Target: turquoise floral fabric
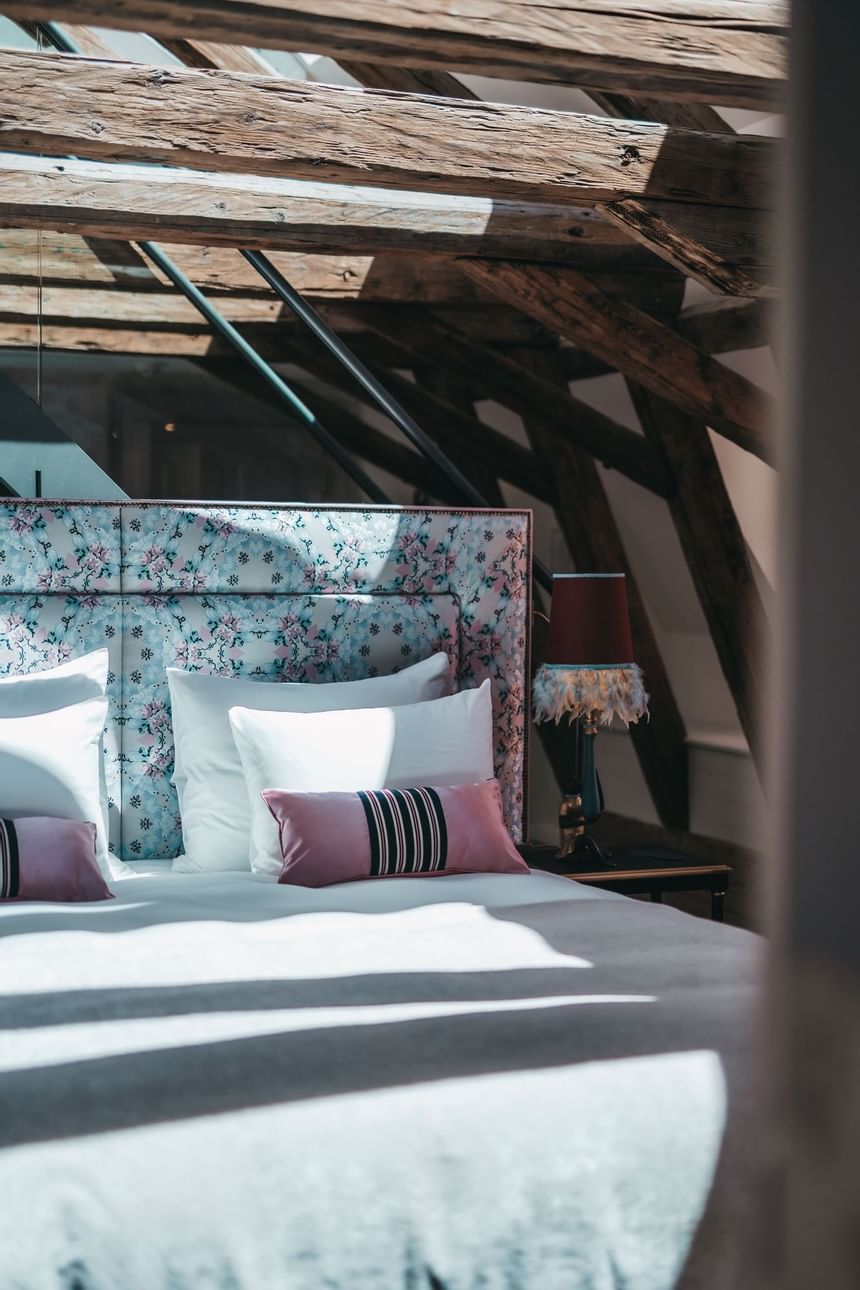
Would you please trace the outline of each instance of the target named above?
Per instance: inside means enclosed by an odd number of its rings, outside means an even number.
[[[496,767],[509,829],[518,840],[522,833],[530,544],[530,513],[339,507],[327,508],[131,504],[126,505],[5,503],[0,506],[0,671],[31,671],[106,643],[112,653],[111,704],[105,746],[114,846],[126,859],[174,856],[181,845],[176,798],[172,785],[173,749],[165,666],[271,680],[325,682],[389,673],[443,648],[451,659],[454,690],[493,680]]]
[[[74,593],[120,592],[121,510],[113,505],[79,504],[60,505],[9,501],[0,501],[0,593],[28,592],[41,593],[61,592]]]

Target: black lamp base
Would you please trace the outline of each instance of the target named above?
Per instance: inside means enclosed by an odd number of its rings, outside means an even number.
[[[560,846],[556,854],[557,861],[572,857],[580,858],[588,857],[596,864],[609,868],[616,867],[609,853],[603,851],[595,839],[586,832],[587,824],[582,807],[582,796],[578,792],[565,795],[559,809]]]

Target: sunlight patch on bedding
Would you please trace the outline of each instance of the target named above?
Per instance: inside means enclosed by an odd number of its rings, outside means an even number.
[[[188,1014],[166,1017],[62,1025],[0,1032],[0,1073],[151,1051],[342,1026],[366,1026],[456,1016],[602,1004],[639,1004],[655,1002],[654,995],[558,995],[528,999],[428,1002],[339,1007]]]
[[[496,918],[487,910],[473,905],[446,903],[380,914],[332,912],[293,915],[289,918],[225,925],[221,922],[168,922],[137,930],[106,934],[71,931],[50,933],[50,960],[46,962],[42,936],[12,937],[0,943],[0,970],[5,994],[30,993],[41,988],[56,990],[165,986],[257,980],[324,979],[374,974],[458,973],[550,968],[591,968],[590,960],[555,950],[537,931],[514,921]]]
[[[167,1283],[236,1286],[256,1290],[378,1284],[379,1267],[430,1266],[443,1285],[477,1285],[485,1278],[489,1250],[494,1268],[519,1268],[518,1284],[549,1290],[606,1284],[607,1256],[611,1255],[615,1284],[660,1290],[675,1284],[711,1187],[724,1129],[726,1097],[722,1065],[713,1051],[695,1050],[529,1071],[519,1070],[312,1099],[11,1149],[0,1155],[0,1246],[10,1284],[57,1284],[56,1268],[89,1253],[102,1284],[144,1290]],[[217,1273],[230,1267],[229,1282]]]

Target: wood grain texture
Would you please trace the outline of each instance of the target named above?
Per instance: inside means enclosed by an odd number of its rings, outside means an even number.
[[[652,719],[631,725],[630,731],[637,757],[661,822],[667,827],[686,829],[689,823],[689,801],[686,732],[661,652],[595,461],[578,449],[571,439],[536,411],[522,419],[535,453],[551,468],[557,482],[559,501],[556,516],[577,570],[595,572],[625,572],[635,659],[643,670],[652,705]],[[565,378],[556,354],[519,355],[525,370],[564,392]]]
[[[447,452],[460,453],[481,471],[493,472],[510,482],[515,482],[534,497],[554,504],[556,495],[552,473],[526,449],[495,429],[480,422],[473,412],[468,413],[445,399],[433,388],[420,386],[399,372],[388,371],[379,374],[384,384],[421,426]],[[290,348],[290,360],[299,363],[307,373],[320,380],[351,400],[372,407],[366,396],[339,363],[310,340],[300,336]],[[364,357],[363,347],[351,343],[360,357]],[[448,484],[444,496],[450,496],[451,490]]]
[[[713,220],[708,206],[678,204],[676,208],[660,201],[638,201],[630,199],[600,208],[641,242],[710,289],[727,294],[762,296],[775,294],[776,258],[772,242],[771,217],[764,212],[724,211],[725,220]],[[697,103],[683,103],[595,91],[590,97],[611,116],[663,122],[669,126],[730,135],[735,133],[729,123],[712,107]]]
[[[172,243],[328,252],[453,254],[468,253],[492,257],[541,259],[584,264],[632,249],[628,234],[588,209],[552,204],[388,191],[359,187],[155,168],[146,170],[134,165],[0,155],[0,222],[8,227],[35,228],[100,237],[159,238]]]
[[[489,453],[489,459],[477,457],[466,444],[448,445],[447,453],[471,480],[490,506],[505,508],[507,502],[499,482],[499,464]],[[460,414],[481,421],[471,391],[446,369],[422,367],[414,370],[415,383],[420,389],[429,391],[434,398],[456,409]]]
[[[754,578],[749,553],[706,426],[632,383],[628,386],[645,434],[663,455],[673,480],[669,503],[679,540],[727,683],[754,760],[761,771],[762,742],[762,699],[766,686],[765,668],[770,655],[762,603]]]
[[[478,297],[458,288],[462,276],[440,266],[437,273],[424,274],[412,264],[384,259],[382,269],[374,273],[375,263],[329,257],[281,256],[279,265],[292,285],[309,299],[454,305],[477,303]],[[129,283],[131,289],[92,287],[85,284],[59,285],[44,283],[41,296],[42,317],[49,319],[105,320],[122,325],[128,324],[156,328],[194,323],[197,310],[176,290],[141,290],[136,282]],[[242,290],[247,276],[237,272],[235,285],[222,275],[232,267],[208,263],[206,256],[180,257],[176,261],[202,287],[216,286],[210,293],[222,314],[237,323],[274,323],[289,312],[272,292],[258,289],[261,279],[251,280],[251,291]],[[40,304],[31,283],[6,282],[0,295],[0,317],[34,317]],[[169,256],[174,248],[162,247]],[[165,285],[156,276],[156,285]]]
[[[661,122],[678,128],[715,133],[733,133],[732,128],[714,108],[703,103],[651,98],[635,94],[627,94],[589,90],[589,98],[611,117]]]
[[[45,308],[55,315],[109,316],[132,319],[142,315],[158,322],[160,309],[166,322],[181,321],[181,299],[165,276],[131,244],[44,234],[40,247],[31,231],[0,230],[0,282],[10,289],[0,295],[0,309],[10,310],[13,300],[25,300],[40,279],[45,291]],[[270,259],[296,289],[314,299],[451,304],[478,304],[485,296],[447,261],[401,256],[338,256],[272,252]],[[164,251],[200,289],[211,295],[272,301],[272,291],[236,251],[159,243]],[[115,303],[104,300],[104,291],[115,289]],[[256,306],[249,306],[248,319],[260,314]],[[145,297],[160,294],[160,301]]]
[[[466,273],[505,300],[612,365],[645,388],[697,417],[766,462],[774,459],[769,425],[773,414],[770,399],[754,385],[676,334],[673,330],[624,301],[608,296],[576,270],[547,270],[544,266],[503,263],[490,266],[478,260],[460,261]]]
[[[625,199],[621,201],[601,204],[599,210],[646,247],[711,290],[733,296],[772,297],[778,294],[777,281],[778,265],[770,212],[712,207],[700,204]]]
[[[779,0],[565,0],[420,0],[406,6],[397,0],[187,0],[114,0],[110,12],[111,26],[184,39],[191,23],[201,38],[273,48],[306,49],[336,57],[343,54],[405,66],[437,68],[524,80],[578,85],[755,108],[778,101],[786,73],[787,6]],[[6,0],[5,13],[12,18],[44,17],[96,23],[105,21],[104,5],[96,0]]]
[[[774,322],[771,308],[764,301],[742,300],[716,300],[684,309],[675,321],[675,327],[683,337],[705,351],[716,354],[742,350],[769,345],[773,336]]]
[[[477,397],[491,398],[521,415],[538,415],[587,453],[652,491],[663,496],[669,485],[662,461],[641,436],[572,397],[569,392],[527,370],[512,358],[491,348],[466,331],[459,314],[451,314],[447,320],[440,317],[438,311],[421,310],[411,338],[391,326],[391,314],[370,307],[364,316],[375,331],[406,348],[411,348],[413,341],[421,339],[414,349],[414,360],[418,365],[432,361],[455,373]]]
[[[104,319],[97,322],[65,317],[46,322],[41,335],[45,350],[193,358],[232,353],[198,318],[192,324],[150,325],[129,323],[121,324]],[[427,333],[419,321],[416,326],[412,306],[374,304],[363,301],[318,301],[315,306],[335,330],[349,336],[352,344],[370,327],[378,326],[382,319],[401,345],[407,343],[422,353]],[[477,336],[484,343],[507,348],[514,346],[553,347],[552,338],[543,329],[532,326],[530,320],[505,310],[489,310],[483,305],[477,308],[460,306],[453,310],[437,307],[438,313],[448,326],[455,323],[464,337]],[[283,361],[285,345],[299,333],[299,323],[283,315],[275,323],[243,324],[242,331],[267,360]],[[0,349],[34,349],[39,336],[35,315],[31,312],[28,317],[0,318]]]
[[[276,74],[273,68],[258,51],[243,45],[221,43],[191,38],[175,38],[165,37],[159,42],[185,66],[200,68],[219,68],[238,72],[271,76]],[[81,52],[89,52],[81,46]]]
[[[269,257],[298,289],[319,297],[437,303],[476,303],[483,299],[490,308],[498,308],[498,300],[468,281],[447,257],[393,253],[384,255],[310,254],[269,250]],[[0,283],[34,285],[40,279],[45,285],[89,287],[122,286],[139,291],[173,290],[166,279],[131,243],[96,237],[47,232],[38,239],[32,229],[0,228]],[[611,293],[621,293],[659,315],[675,315],[683,292],[683,280],[662,270],[661,262],[631,244],[620,247],[583,246],[576,261],[589,268],[593,279]],[[163,242],[159,244],[201,289],[220,294],[231,291],[260,296],[271,294],[261,278],[233,249]]]
[[[770,345],[773,333],[773,319],[771,310],[764,301],[752,299],[719,299],[686,308],[671,321],[675,330],[690,343],[711,354],[743,351],[748,349]],[[577,381],[609,374],[616,370],[612,365],[594,356],[580,347],[566,346],[559,349],[559,358],[568,381]]]
[[[230,72],[103,62],[50,54],[0,51],[0,79],[5,107],[0,122],[0,145],[24,153],[70,154],[87,159],[149,161],[210,171],[217,156],[217,170],[479,196],[590,202],[645,195],[672,200],[758,207],[769,202],[772,141],[744,136],[704,135],[658,125],[513,106],[321,85]]]

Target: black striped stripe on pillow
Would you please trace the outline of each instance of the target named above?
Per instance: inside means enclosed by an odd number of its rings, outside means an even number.
[[[427,873],[445,870],[448,853],[448,839],[444,811],[438,794],[430,787],[399,790],[384,789],[358,792],[365,814],[370,838],[371,876],[383,876],[401,873]]]
[[[18,895],[19,887],[19,852],[16,828],[12,820],[0,819],[0,899],[9,899],[14,898]]]

